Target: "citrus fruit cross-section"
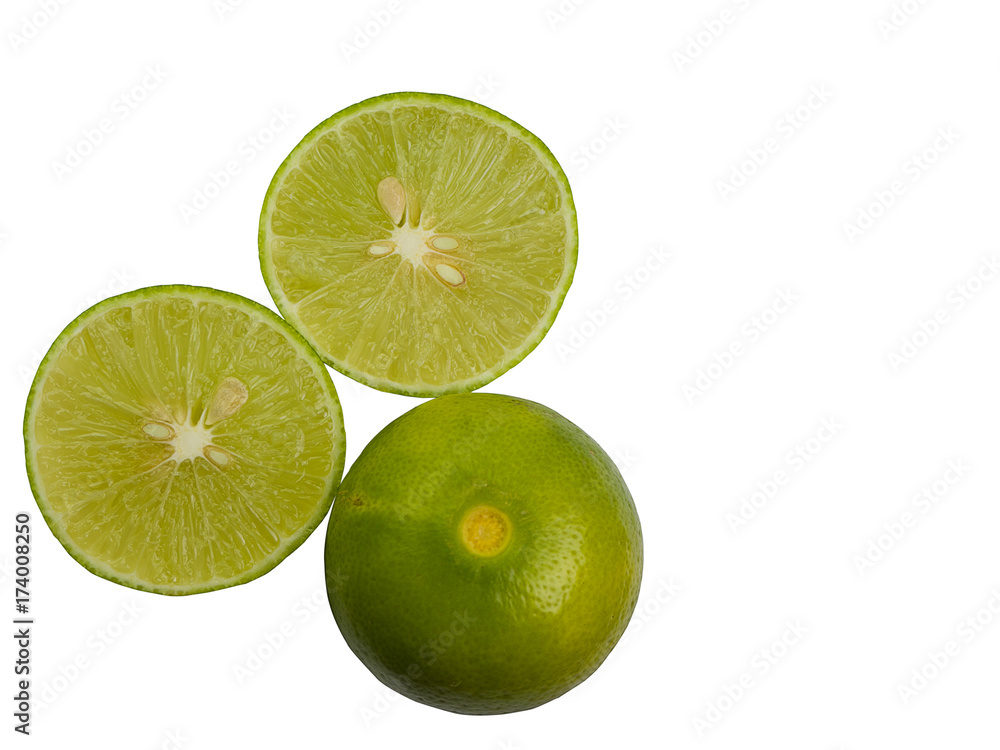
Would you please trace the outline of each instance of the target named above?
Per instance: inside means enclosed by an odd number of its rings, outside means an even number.
[[[570,285],[578,256],[576,215],[568,180],[554,156],[536,136],[497,112],[471,101],[440,95],[401,92],[370,99],[338,113],[309,132],[279,168],[266,195],[259,226],[260,261],[265,281],[280,311],[330,365],[358,381],[388,392],[425,397],[472,390],[489,382],[518,363],[541,341],[553,322]]]
[[[461,714],[496,714],[531,709],[564,694],[596,671],[624,632],[637,601],[643,562],[642,534],[631,494],[613,462],[592,438],[553,410],[529,401],[495,394],[455,394],[425,402],[391,423],[369,443],[344,478],[329,520],[325,556],[328,597],[337,623],[352,652],[389,688],[419,702]]]
[[[250,300],[204,287],[166,286],[148,288],[105,300],[80,315],[57,338],[39,368],[28,399],[24,427],[28,475],[40,510],[56,537],[76,560],[95,574],[133,588],[164,594],[192,594],[244,583],[269,571],[305,540],[327,513],[343,472],[345,445],[341,408],[326,367],[302,338],[273,312]]]

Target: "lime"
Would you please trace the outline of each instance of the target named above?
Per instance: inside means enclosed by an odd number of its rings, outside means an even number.
[[[91,572],[129,587],[164,594],[193,594],[246,582],[269,571],[305,540],[327,513],[343,471],[345,444],[341,409],[326,367],[295,331],[271,311],[247,299],[210,289],[182,285],[146,288],[103,301],[80,315],[59,336],[40,365],[29,395],[24,424],[27,470],[36,501],[52,532],[72,556]]]
[[[310,132],[278,169],[267,193],[259,226],[260,261],[265,281],[279,309],[330,365],[356,380],[382,390],[414,396],[432,396],[478,389],[515,365],[538,344],[552,324],[571,283],[577,256],[576,214],[568,181],[554,156],[537,137],[499,113],[475,103],[443,95],[400,93],[375,97],[337,113]]]
[[[637,601],[642,565],[642,537],[631,495],[613,462],[593,439],[553,410],[526,400],[491,394],[458,394],[426,402],[391,423],[369,443],[345,477],[332,510],[326,542],[327,591],[333,614],[350,648],[384,685],[421,703],[465,714],[494,714],[530,709],[560,696],[594,673],[622,635]]]

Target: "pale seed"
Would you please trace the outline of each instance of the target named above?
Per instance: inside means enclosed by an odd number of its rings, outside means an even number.
[[[231,455],[226,451],[213,445],[209,445],[204,447],[203,451],[205,458],[219,468],[224,468],[231,462]]]
[[[456,238],[444,235],[440,235],[432,238],[430,244],[433,249],[444,252],[449,252],[458,248],[460,244]]]
[[[226,377],[216,390],[208,409],[205,421],[205,425],[211,425],[230,417],[238,411],[248,400],[248,390],[244,383],[234,377]]]
[[[394,225],[400,226],[406,209],[406,192],[403,186],[396,177],[390,176],[383,179],[377,187],[377,197],[382,208]]]
[[[174,437],[174,430],[167,425],[156,422],[151,422],[146,424],[142,427],[142,431],[151,438],[158,440],[166,440]]]
[[[444,263],[440,263],[435,266],[435,270],[438,276],[444,281],[453,287],[457,287],[465,283],[466,278],[462,271],[455,267]]]
[[[395,243],[389,242],[376,242],[369,247],[368,252],[372,255],[378,257],[384,256],[389,254],[396,250],[396,246]]]

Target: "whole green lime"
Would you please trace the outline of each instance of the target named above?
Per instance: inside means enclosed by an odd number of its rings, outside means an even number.
[[[344,479],[334,504],[328,530],[325,556],[328,596],[334,616],[350,648],[384,685],[418,702],[463,714],[498,714],[534,708],[571,690],[598,669],[625,630],[637,599],[642,569],[641,528],[631,496],[614,463],[593,439],[559,414],[537,403],[502,395],[461,393],[424,403],[391,423],[369,443]]]

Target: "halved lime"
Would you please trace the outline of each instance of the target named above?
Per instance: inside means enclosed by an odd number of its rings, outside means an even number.
[[[373,98],[337,113],[310,132],[277,170],[266,196],[259,228],[260,260],[264,278],[279,309],[330,365],[358,381],[382,390],[414,396],[432,396],[478,389],[518,363],[538,344],[552,324],[571,283],[577,256],[576,212],[567,178],[553,155],[537,137],[503,115],[481,105],[451,96],[400,92]]]
[[[186,286],[162,286],[139,290],[103,301],[80,315],[59,336],[40,365],[29,395],[24,424],[27,470],[36,501],[51,530],[71,555],[92,573],[132,588],[172,595],[204,592],[246,582],[266,573],[300,545],[327,513],[343,473],[345,450],[342,411],[327,368],[295,331],[270,310],[245,298],[211,289]]]

